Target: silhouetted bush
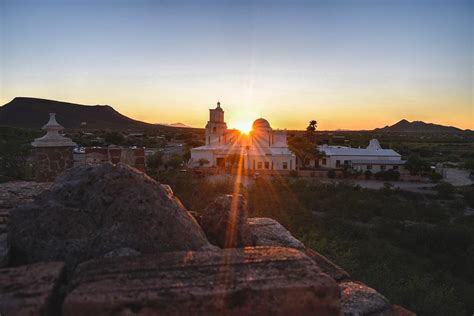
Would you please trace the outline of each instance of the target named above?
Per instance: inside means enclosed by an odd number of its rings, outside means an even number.
[[[399,172],[392,169],[385,171],[380,171],[375,174],[375,178],[378,180],[389,181],[398,181],[400,178],[400,174]]]
[[[438,182],[442,180],[443,179],[442,175],[436,172],[432,172],[434,173],[431,173],[429,177],[430,177],[430,180],[434,182]]]
[[[298,177],[298,171],[296,170],[291,170],[289,173],[290,176],[293,177]]]

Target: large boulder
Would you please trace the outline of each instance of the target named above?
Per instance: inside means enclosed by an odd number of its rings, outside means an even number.
[[[69,285],[69,290],[63,303],[63,315],[75,316],[90,315],[271,315],[339,315],[340,303],[340,290],[336,282],[324,273],[306,256],[296,249],[271,247],[250,247],[242,249],[228,249],[216,251],[178,252],[163,253],[159,255],[137,256],[103,259],[95,259],[81,264],[76,270]]]
[[[220,196],[209,205],[204,211],[201,217],[201,225],[205,232],[210,242],[222,248],[237,248],[247,246],[251,246],[253,243],[251,230],[247,224],[248,209],[246,199],[238,193],[233,195],[224,195]]]
[[[284,227],[280,223],[273,219],[269,218],[247,218],[247,225],[249,226],[253,239],[255,246],[275,246],[293,248],[304,250],[305,248],[304,244],[300,241],[291,235],[291,233]]]
[[[343,269],[322,255],[315,251],[307,247],[303,252],[309,257],[319,266],[322,271],[326,273],[339,282],[343,280],[350,279],[350,275]]]
[[[69,170],[48,190],[39,195],[32,204],[25,205],[11,211],[10,218],[9,240],[14,254],[27,263],[60,260],[65,261],[69,270],[78,263],[91,258],[100,257],[118,249],[128,248],[143,254],[149,254],[166,251],[195,250],[210,246],[202,230],[195,220],[175,197],[170,189],[161,185],[149,177],[135,169],[125,165],[113,165],[108,163],[93,166],[89,165],[80,166]]]
[[[341,290],[341,311],[343,315],[392,315],[392,308],[388,300],[382,295],[375,290],[360,282],[352,281],[343,281],[339,283]]]
[[[344,270],[330,261],[325,257],[313,250],[305,247],[303,243],[294,237],[288,230],[275,220],[270,218],[248,218],[247,223],[250,229],[252,235],[254,246],[272,246],[294,248],[301,250],[319,266],[321,270],[329,275],[339,282],[339,281],[350,278],[349,274]]]

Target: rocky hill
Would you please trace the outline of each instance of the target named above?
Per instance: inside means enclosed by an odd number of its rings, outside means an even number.
[[[426,123],[422,121],[414,121],[410,122],[405,119],[403,119],[398,122],[390,126],[386,126],[382,128],[378,128],[373,131],[386,132],[411,132],[434,133],[448,133],[463,132],[464,130],[451,126],[446,126],[430,123]]]
[[[48,118],[48,113],[55,112],[58,121],[66,128],[78,128],[99,129],[103,128],[116,129],[137,129],[150,128],[156,125],[134,120],[123,115],[108,105],[84,105],[44,99],[25,97],[16,97],[10,102],[0,107],[0,125],[7,126],[27,128],[39,128],[44,125]]]

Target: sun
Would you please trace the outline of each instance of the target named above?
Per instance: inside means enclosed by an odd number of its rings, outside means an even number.
[[[245,134],[249,134],[249,133],[252,129],[252,123],[250,122],[245,122],[241,121],[243,122],[235,122],[232,126],[237,129],[241,132]]]

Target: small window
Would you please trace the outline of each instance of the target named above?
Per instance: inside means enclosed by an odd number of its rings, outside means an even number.
[[[371,170],[372,169],[372,165],[368,164],[367,166],[367,170]]]
[[[349,161],[348,160],[344,160],[344,165],[348,165],[349,163]]]
[[[257,165],[257,169],[262,169],[262,162],[258,162]]]
[[[381,165],[380,168],[383,172],[384,171],[386,170],[386,166],[385,165]]]
[[[216,127],[213,127],[213,132],[216,132]]]
[[[322,158],[322,165],[326,165],[327,160],[325,159],[327,158]]]
[[[339,167],[341,165],[340,160],[336,160],[336,167]]]
[[[283,169],[288,169],[288,163],[287,162],[283,162]]]
[[[265,169],[269,169],[269,166],[270,168],[269,162],[264,162],[264,165]]]
[[[397,166],[396,164],[394,167],[393,165],[393,170],[398,170],[399,168],[398,164]]]

